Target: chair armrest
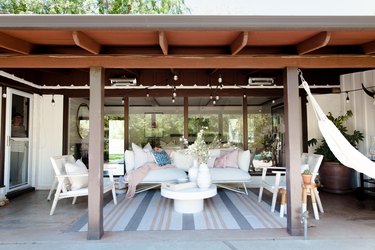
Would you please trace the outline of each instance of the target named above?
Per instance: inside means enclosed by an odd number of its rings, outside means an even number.
[[[271,166],[269,167],[262,167],[262,180],[264,180],[266,176],[267,170],[270,169],[275,169],[286,170],[286,168],[284,167]],[[273,171],[271,172],[275,172],[277,171]]]

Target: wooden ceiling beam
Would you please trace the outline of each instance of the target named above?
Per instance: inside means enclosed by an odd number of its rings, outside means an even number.
[[[16,38],[0,32],[0,47],[4,48],[11,51],[27,55],[32,50],[33,44],[30,43],[26,41]]]
[[[160,69],[164,68],[185,69],[195,69],[200,68],[205,69],[209,68],[232,69],[260,69],[279,69],[288,66],[303,68],[374,68],[375,62],[375,57],[370,55],[308,55],[300,56],[296,55],[292,56],[264,55],[251,56],[249,55],[228,56],[218,55],[204,56],[200,55],[192,56],[179,56],[175,55],[171,56],[119,55],[78,56],[60,55],[10,55],[0,60],[0,68],[88,68],[93,65],[100,66],[106,68],[119,68]]]
[[[297,45],[297,50],[299,55],[303,55],[323,47],[327,45],[330,40],[331,34],[331,32],[323,31],[325,32],[321,32],[314,36],[310,38],[303,41]]]
[[[164,31],[160,31],[162,32],[159,32],[159,44],[164,55],[168,55],[168,41],[166,35]]]
[[[248,32],[241,32],[241,34],[232,42],[230,46],[231,50],[231,54],[234,55],[238,54],[247,44],[248,40]]]
[[[101,45],[91,38],[86,35],[82,32],[78,31],[74,31],[72,34],[75,44],[85,50],[95,55],[97,55],[99,54],[101,49]]]
[[[369,42],[362,45],[362,50],[363,48],[364,53],[368,55],[375,54],[375,40],[370,42]]]

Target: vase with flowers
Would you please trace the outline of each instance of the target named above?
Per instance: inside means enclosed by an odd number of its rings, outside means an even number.
[[[208,188],[211,184],[211,177],[210,172],[207,165],[207,161],[209,156],[209,152],[210,146],[205,142],[204,137],[204,133],[207,127],[202,127],[202,129],[198,132],[197,137],[193,144],[188,145],[188,141],[184,138],[182,138],[183,142],[187,147],[185,153],[195,157],[194,161],[195,161],[194,167],[190,168],[188,172],[190,181],[196,181],[198,186],[203,189]]]

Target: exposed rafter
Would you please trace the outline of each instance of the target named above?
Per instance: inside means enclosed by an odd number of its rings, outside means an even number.
[[[331,32],[323,31],[325,32],[321,32],[314,36],[302,42],[297,45],[297,50],[299,55],[303,55],[323,47],[327,45],[330,40],[331,34]]]
[[[363,48],[364,53],[369,55],[371,54],[375,54],[375,40],[370,42],[369,42],[362,45],[362,50]]]
[[[230,46],[232,55],[236,55],[237,54],[247,45],[248,39],[248,32],[241,32],[241,34],[234,40]]]
[[[75,31],[72,33],[73,39],[76,45],[88,51],[93,54],[97,55],[100,53],[101,45],[94,40],[83,33],[79,31]]]
[[[13,37],[3,33],[0,33],[0,47],[4,48],[11,51],[23,54],[29,54],[33,46],[32,44],[26,41]]]
[[[168,55],[168,42],[165,32],[161,31],[160,33],[159,31],[159,44],[164,55]]]

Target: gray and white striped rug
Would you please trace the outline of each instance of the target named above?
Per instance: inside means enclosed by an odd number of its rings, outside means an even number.
[[[118,195],[118,204],[114,205],[112,201],[106,204],[103,210],[104,216],[104,231],[134,231],[157,230],[202,230],[225,229],[240,229],[247,230],[265,228],[286,228],[286,218],[280,218],[278,212],[270,213],[270,207],[266,202],[258,203],[256,195],[250,191],[248,196],[229,191],[219,190],[216,196],[205,200],[204,206],[204,211],[193,214],[181,214],[175,211],[173,207],[173,200],[161,197],[160,191],[151,190],[136,195],[133,199],[126,200],[124,195]],[[87,214],[86,214],[65,231],[71,232],[74,231],[87,231]]]

